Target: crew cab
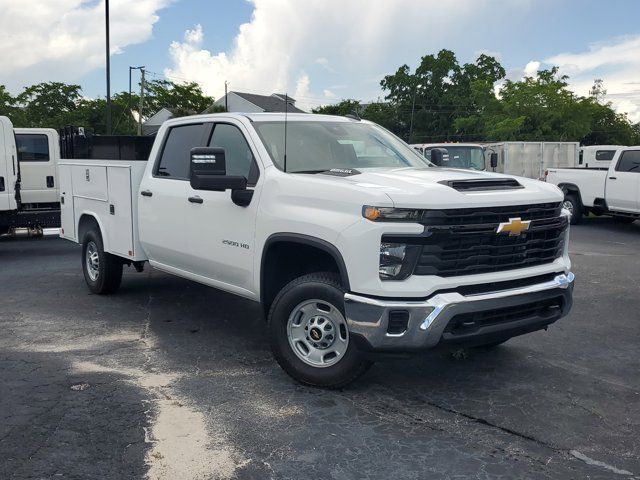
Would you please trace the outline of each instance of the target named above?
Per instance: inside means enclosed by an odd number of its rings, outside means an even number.
[[[564,207],[571,212],[571,222],[575,224],[580,222],[584,214],[593,213],[597,215],[610,215],[619,221],[631,223],[640,217],[640,147],[626,147],[616,150],[608,168],[548,169],[545,180],[561,188],[565,195]]]
[[[568,253],[568,221],[560,189],[543,182],[483,172],[435,168],[407,144],[376,124],[351,118],[306,114],[257,113],[253,114],[227,113],[186,117],[165,122],[160,129],[147,162],[61,160],[62,237],[82,244],[82,266],[88,289],[97,294],[114,293],[121,284],[123,264],[142,270],[146,262],[158,269],[262,303],[273,354],[285,371],[298,381],[315,386],[338,387],[357,379],[380,353],[421,351],[440,346],[495,346],[514,336],[546,328],[571,310],[573,280]]]

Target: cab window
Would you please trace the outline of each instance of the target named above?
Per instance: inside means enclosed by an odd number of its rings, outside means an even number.
[[[205,146],[205,124],[188,124],[171,127],[168,133],[163,147],[161,156],[154,172],[155,177],[184,180],[188,180],[190,175],[190,153],[192,148],[197,147]]]
[[[623,152],[618,163],[616,167],[616,171],[623,172],[629,172],[640,173],[640,150],[632,150]]]
[[[246,177],[249,185],[254,185],[258,177],[258,171],[254,156],[243,134],[238,127],[230,124],[223,123],[219,123],[214,125],[213,131],[208,146],[222,148],[225,150],[226,168],[226,175],[242,176]]]
[[[47,135],[41,134],[16,134],[15,138],[17,150],[17,154],[19,162],[49,162],[49,148]]]

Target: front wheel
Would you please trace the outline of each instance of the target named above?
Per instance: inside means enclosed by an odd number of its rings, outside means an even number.
[[[102,238],[99,232],[93,229],[85,234],[83,241],[82,263],[85,280],[91,291],[97,294],[106,294],[113,293],[118,290],[121,282],[123,270],[123,265],[119,258],[104,251]]]
[[[372,363],[365,359],[350,340],[348,328],[344,313],[344,291],[337,276],[327,273],[314,273],[297,278],[288,284],[279,292],[270,309],[268,320],[268,327],[272,352],[280,366],[295,380],[308,385],[327,388],[340,388],[354,381],[368,370]]]

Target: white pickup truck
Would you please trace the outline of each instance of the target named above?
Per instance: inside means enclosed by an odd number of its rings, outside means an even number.
[[[157,269],[261,302],[268,321],[267,332],[275,358],[288,374],[305,384],[334,388],[353,381],[371,365],[372,353],[420,351],[441,345],[494,346],[515,336],[545,328],[569,312],[572,302],[573,276],[568,255],[568,219],[560,190],[547,183],[482,172],[435,168],[405,143],[374,123],[347,118],[306,114],[224,114],[184,117],[163,123],[147,162],[62,160],[60,166],[62,225],[61,236],[82,244],[82,266],[89,289],[98,294],[116,292],[121,282],[123,264],[141,270],[145,261]]]
[[[565,195],[564,207],[571,212],[571,223],[580,223],[583,215],[591,212],[597,215],[611,215],[620,222],[632,222],[640,218],[640,147],[626,147],[616,150],[608,168],[549,169],[546,174],[546,181],[560,187]]]

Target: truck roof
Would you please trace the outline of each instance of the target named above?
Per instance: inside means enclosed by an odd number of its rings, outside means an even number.
[[[271,112],[258,113],[228,112],[220,112],[222,113],[205,114],[186,117],[181,117],[167,121],[166,123],[174,124],[187,119],[192,120],[212,121],[219,117],[242,119],[248,119],[251,121],[284,121],[285,117],[289,121],[325,121],[347,123],[354,122],[371,123],[365,120],[358,120],[342,116],[327,115],[307,113],[291,113]]]

